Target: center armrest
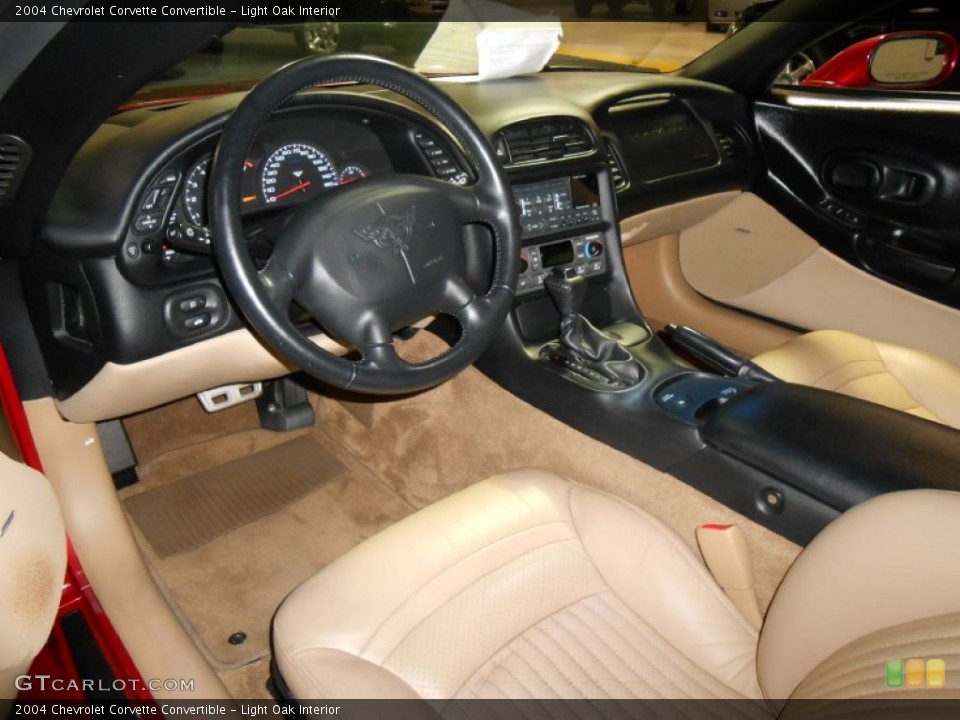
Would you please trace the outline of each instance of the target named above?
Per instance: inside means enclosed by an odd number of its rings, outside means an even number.
[[[705,418],[701,436],[709,446],[777,478],[841,511],[876,495],[904,489],[929,488],[960,490],[960,473],[950,473],[949,468],[960,468],[960,431],[875,404],[831,392],[785,383],[762,384],[717,408]]]

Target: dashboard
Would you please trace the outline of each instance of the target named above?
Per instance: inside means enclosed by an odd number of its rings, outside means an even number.
[[[698,196],[748,187],[760,171],[745,100],[725,89],[688,79],[631,73],[563,72],[477,84],[451,84],[444,87],[489,137],[511,180],[523,245],[515,315],[528,340],[555,334],[555,311],[542,286],[547,272],[586,276],[590,284],[585,307],[601,321],[616,320],[630,293],[619,252],[619,222],[630,215]],[[29,303],[58,399],[70,398],[103,372],[118,368],[130,371],[181,350],[246,327],[221,286],[212,256],[206,202],[211,164],[219,133],[241,95],[233,94],[166,107],[134,109],[113,117],[96,131],[75,158],[57,192],[27,273]],[[296,206],[355,183],[395,173],[420,175],[463,186],[474,181],[473,167],[460,145],[439,122],[399,95],[364,85],[299,95],[272,115],[244,156],[241,203],[244,232],[255,263],[269,256],[273,241]],[[177,387],[205,389],[211,385],[199,376]],[[239,370],[224,383],[252,379]]]

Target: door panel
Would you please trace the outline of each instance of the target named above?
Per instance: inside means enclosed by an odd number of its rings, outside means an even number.
[[[882,93],[778,91],[755,107],[757,127],[770,173],[758,192],[831,252],[857,268],[918,295],[960,309],[960,101],[914,93],[911,98]]]
[[[839,329],[930,352],[960,364],[960,311],[903,289],[865,271],[823,248],[806,232],[769,204],[752,193],[745,193],[705,221],[683,232],[680,241],[680,262],[683,275],[695,290],[716,302],[807,330]]]

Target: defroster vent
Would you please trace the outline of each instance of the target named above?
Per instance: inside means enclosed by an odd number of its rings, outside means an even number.
[[[12,201],[21,183],[32,156],[32,151],[29,145],[19,137],[8,134],[0,134],[0,206],[4,206]]]

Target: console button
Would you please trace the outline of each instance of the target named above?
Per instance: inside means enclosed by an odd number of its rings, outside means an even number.
[[[156,184],[159,186],[171,186],[176,184],[179,177],[177,170],[169,170],[162,174]]]
[[[155,188],[150,190],[147,195],[141,206],[141,210],[148,211],[154,210],[157,206],[160,199],[160,188]]]
[[[206,304],[206,299],[202,294],[181,300],[178,304],[178,309],[184,313],[190,313],[195,312],[203,308]]]
[[[599,241],[591,240],[586,243],[584,247],[584,251],[587,258],[599,258],[604,252],[603,244]]]
[[[151,213],[141,213],[136,217],[134,225],[134,230],[139,233],[146,233],[157,229],[160,225],[163,214],[162,212],[153,212]]]
[[[187,330],[194,331],[208,326],[211,321],[211,317],[209,313],[202,313],[202,314],[189,317],[183,321],[183,327]]]

